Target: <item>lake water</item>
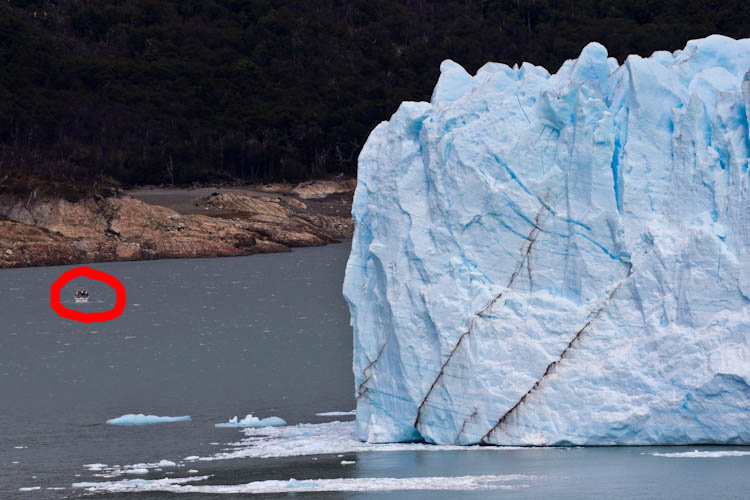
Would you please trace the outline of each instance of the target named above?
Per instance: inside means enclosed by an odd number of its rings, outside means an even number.
[[[66,498],[96,495],[106,498],[173,498],[173,493],[226,493],[220,498],[246,498],[278,493],[306,498],[576,498],[747,498],[750,490],[750,449],[737,447],[518,449],[478,448],[466,450],[442,449],[423,445],[367,446],[353,438],[352,416],[322,417],[315,413],[354,409],[350,318],[340,291],[349,247],[346,243],[279,254],[234,258],[96,264],[91,267],[113,274],[127,287],[128,304],[122,316],[110,322],[85,324],[59,318],[49,307],[49,287],[69,266],[0,271],[0,498]],[[115,293],[106,285],[79,278],[63,289],[64,306],[89,312],[111,308]],[[304,423],[313,425],[246,431],[213,427],[217,423],[250,413],[260,417],[278,416],[293,424]],[[191,421],[134,427],[105,426],[106,420],[130,413],[193,417]],[[91,303],[73,306],[72,295],[77,286],[89,288]],[[73,483],[99,483],[101,493],[72,487]]]

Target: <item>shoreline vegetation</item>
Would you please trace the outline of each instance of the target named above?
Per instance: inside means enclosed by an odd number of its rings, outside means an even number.
[[[236,256],[289,251],[294,247],[323,246],[350,237],[354,231],[350,211],[356,180],[339,176],[335,179],[310,181],[298,184],[278,183],[244,186],[227,186],[187,188],[144,187],[115,193],[106,197],[98,195],[77,201],[48,197],[28,197],[0,194],[0,268],[64,265],[114,261]]]
[[[45,188],[66,198],[94,193],[98,187],[114,181],[123,185],[215,183],[317,179],[339,172],[354,176],[359,153],[372,129],[406,101],[429,101],[443,59],[452,59],[473,74],[488,61],[521,65],[525,60],[555,72],[565,60],[575,58],[589,41],[600,41],[621,64],[630,53],[648,57],[653,51],[683,49],[686,41],[718,33],[741,39],[750,33],[750,1],[707,2],[610,0],[593,2],[422,0],[284,0],[206,0],[195,2],[172,0],[86,0],[9,0],[0,3],[0,184],[20,195]]]

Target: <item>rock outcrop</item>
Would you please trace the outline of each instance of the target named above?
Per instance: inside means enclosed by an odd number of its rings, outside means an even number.
[[[74,203],[63,200],[26,200],[8,196],[0,196],[0,268],[96,262],[101,261],[234,256],[287,251],[292,247],[324,245],[352,235],[353,223],[349,217],[344,216],[309,213],[305,203],[294,198],[268,197],[242,193],[225,193],[201,198],[198,205],[213,215],[183,214],[165,207],[148,204],[129,196],[89,199]]]

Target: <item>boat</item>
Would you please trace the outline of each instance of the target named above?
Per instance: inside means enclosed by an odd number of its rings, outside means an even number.
[[[75,303],[84,303],[88,302],[89,295],[87,290],[85,289],[81,289],[77,291],[76,292],[74,296]]]

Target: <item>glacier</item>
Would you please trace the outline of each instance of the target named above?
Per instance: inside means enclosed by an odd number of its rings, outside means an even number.
[[[556,445],[750,444],[750,41],[715,35],[688,42],[684,50],[629,56],[621,66],[598,42],[587,45],[577,59],[566,61],[555,74],[526,62],[519,67],[488,62],[472,76],[454,61],[445,60],[430,102],[403,102],[393,116],[373,129],[360,155],[354,205],[355,230],[344,286],[353,326],[357,437],[371,443],[422,441],[435,444]]]

